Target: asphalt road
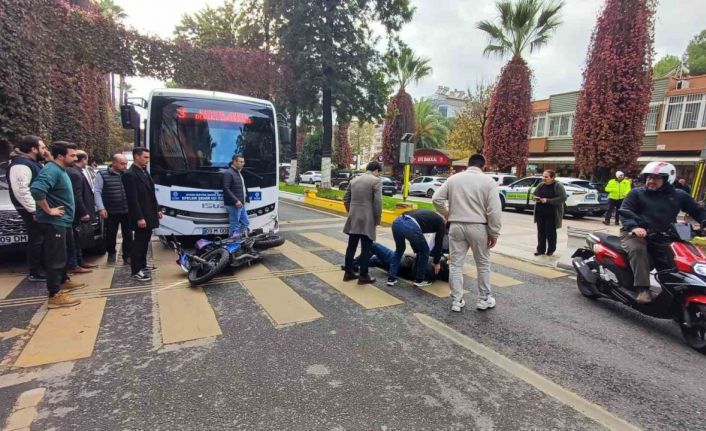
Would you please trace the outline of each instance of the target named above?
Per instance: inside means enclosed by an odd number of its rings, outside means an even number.
[[[0,354],[5,355],[0,382],[0,424],[5,421],[20,393],[32,388],[46,388],[31,429],[79,430],[88,429],[218,430],[223,429],[305,430],[538,429],[605,429],[604,423],[615,423],[615,429],[690,430],[706,429],[706,357],[687,348],[675,323],[647,318],[627,308],[604,300],[592,301],[580,296],[570,276],[553,279],[495,264],[494,271],[521,283],[495,289],[498,306],[492,311],[478,312],[471,307],[474,294],[467,294],[468,308],[460,314],[449,312],[450,299],[431,295],[404,282],[388,288],[379,270],[376,288],[402,301],[399,305],[367,309],[323,280],[319,268],[297,272],[302,255],[268,254],[263,264],[271,271],[293,271],[278,278],[320,313],[320,319],[276,327],[264,307],[236,280],[203,288],[223,334],[186,343],[162,344],[154,292],[109,296],[91,357],[27,370],[11,367],[14,356],[8,345],[17,347],[18,337],[0,341]],[[289,203],[281,203],[282,233],[292,245],[333,265],[343,262],[340,252],[313,241],[312,231],[333,240],[346,240],[341,231],[343,219]],[[0,332],[26,327],[39,306],[7,307],[0,299]],[[38,295],[37,287],[23,282],[6,299]],[[111,290],[126,289],[125,268],[116,268]],[[591,418],[590,410],[603,409],[603,422]],[[557,395],[548,395],[548,380],[559,386]],[[466,278],[466,289],[475,293],[475,279]],[[523,366],[539,374],[534,381]]]

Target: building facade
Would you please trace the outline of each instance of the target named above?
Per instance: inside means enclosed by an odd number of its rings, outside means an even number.
[[[678,176],[693,180],[697,166],[702,158],[702,152],[706,147],[706,75],[687,78],[668,77],[655,80],[638,164],[642,166],[651,161],[667,161],[676,165]],[[579,91],[552,95],[547,99],[533,101],[534,120],[530,131],[529,148],[528,173],[535,170],[554,169],[562,176],[575,176],[579,174],[574,164],[572,132]]]
[[[425,99],[431,104],[437,107],[442,117],[447,118],[455,118],[457,115],[463,108],[468,100],[468,96],[466,92],[457,89],[451,90],[447,87],[443,86],[439,86],[433,95]]]

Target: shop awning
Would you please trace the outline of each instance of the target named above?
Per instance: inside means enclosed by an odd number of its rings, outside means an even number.
[[[670,163],[683,165],[686,164],[697,164],[702,159],[698,156],[673,156],[666,155],[662,156],[642,156],[638,158],[638,163],[648,163],[654,161],[665,161]],[[542,157],[528,157],[528,163],[535,164],[555,163],[564,164],[574,164],[575,158],[574,156],[546,156]]]

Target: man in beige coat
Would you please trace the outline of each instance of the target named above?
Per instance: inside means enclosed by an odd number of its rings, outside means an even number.
[[[496,302],[492,295],[490,287],[490,249],[495,246],[501,229],[501,206],[497,184],[492,178],[481,171],[486,162],[482,155],[477,154],[470,157],[467,171],[451,176],[437,191],[432,199],[437,211],[445,216],[450,225],[449,231],[450,271],[449,281],[452,295],[451,311],[460,312],[466,304],[463,298],[463,268],[468,249],[472,250],[478,273],[478,283],[479,297],[476,308],[482,310],[493,308]]]
[[[373,242],[376,238],[376,226],[381,224],[382,202],[382,188],[379,176],[381,172],[381,165],[376,162],[370,162],[367,166],[367,172],[351,181],[344,196],[344,202],[348,215],[343,232],[349,235],[349,239],[345,259],[345,272],[343,280],[347,281],[358,278],[358,284],[375,283],[375,279],[368,274],[368,265]],[[360,273],[356,274],[353,270],[354,266],[353,262],[359,241],[361,245],[361,253],[359,263]]]

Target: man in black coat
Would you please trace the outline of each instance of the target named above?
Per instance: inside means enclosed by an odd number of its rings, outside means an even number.
[[[84,222],[91,222],[96,220],[95,201],[92,186],[89,179],[85,173],[88,156],[84,151],[79,150],[74,165],[66,170],[71,181],[74,195],[75,206],[74,221],[73,223],[75,227]],[[83,261],[83,255],[78,234],[74,228],[74,232],[73,238],[67,238],[68,256],[68,271],[73,274],[89,273],[96,265],[89,264]]]
[[[153,229],[159,227],[162,216],[155,193],[154,183],[150,175],[146,170],[150,159],[150,151],[146,148],[138,147],[133,149],[133,164],[122,177],[128,202],[129,216],[129,223],[133,231],[133,238],[130,261],[132,276],[136,281],[151,281],[150,271],[157,268],[147,265],[147,252]]]
[[[249,223],[246,204],[249,202],[248,191],[242,174],[242,170],[245,164],[245,158],[240,154],[233,155],[231,164],[228,169],[224,171],[223,178],[224,206],[229,215],[229,236],[233,236],[234,232],[240,235],[247,234]]]

